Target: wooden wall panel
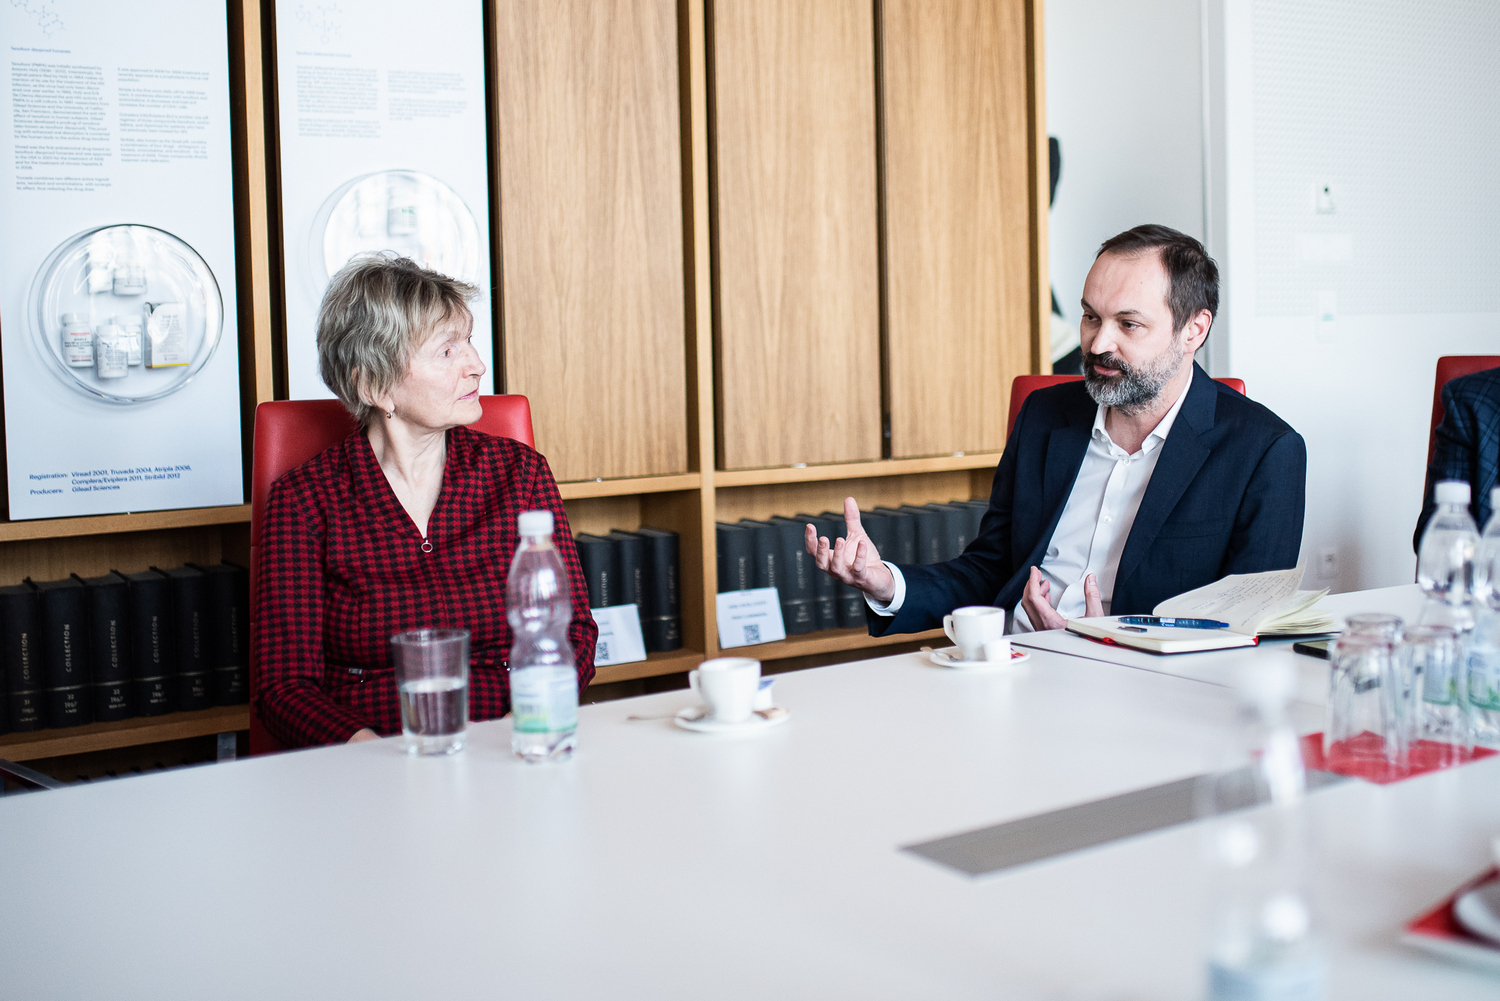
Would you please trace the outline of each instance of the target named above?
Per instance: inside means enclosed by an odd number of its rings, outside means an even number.
[[[889,371],[892,457],[903,457],[997,450],[1004,446],[1010,380],[1032,367],[1031,156],[1026,0],[883,0],[883,36]]]
[[[874,25],[870,0],[716,0],[712,3],[711,46],[716,215],[718,452],[721,468],[731,469],[877,458],[881,457],[875,112]]]
[[[497,91],[503,329],[506,391],[530,396],[537,442],[559,481],[677,473],[687,470],[681,151],[676,4],[671,0],[496,0],[494,82]]]

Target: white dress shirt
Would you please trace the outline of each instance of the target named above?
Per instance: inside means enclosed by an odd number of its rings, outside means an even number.
[[[1090,443],[1039,570],[1044,580],[1050,581],[1049,601],[1065,619],[1081,617],[1085,610],[1084,578],[1090,574],[1097,576],[1104,613],[1108,615],[1120,557],[1165,441],[1191,387],[1191,381],[1137,451],[1130,455],[1112,441],[1105,427],[1106,407],[1098,406]],[[892,601],[884,606],[866,595],[867,604],[879,615],[894,616],[904,603],[907,588],[902,574],[896,566],[886,561],[895,581]],[[1016,604],[1011,632],[1030,632],[1034,629],[1021,603]]]

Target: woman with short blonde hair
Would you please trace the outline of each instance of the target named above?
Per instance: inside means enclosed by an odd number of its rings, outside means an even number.
[[[471,343],[473,317],[467,305],[480,290],[394,255],[368,255],[353,260],[331,279],[318,316],[317,339],[321,377],[361,425],[355,433],[277,480],[266,506],[257,572],[256,621],[257,660],[256,711],[272,735],[291,747],[370,739],[402,730],[388,643],[393,634],[415,628],[461,628],[470,631],[470,719],[483,721],[509,712],[507,657],[512,641],[504,607],[506,575],[518,541],[516,518],[524,510],[552,510],[556,545],[571,580],[574,614],[569,627],[581,691],[592,678],[596,628],[588,607],[587,590],[556,483],[544,457],[520,442],[482,434],[465,427],[480,418],[479,386],[487,367]]]

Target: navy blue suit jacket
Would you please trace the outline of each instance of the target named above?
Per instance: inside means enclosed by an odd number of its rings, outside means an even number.
[[[1422,533],[1436,508],[1433,493],[1434,484],[1443,480],[1461,480],[1471,484],[1471,512],[1481,530],[1491,516],[1490,492],[1500,478],[1500,367],[1475,373],[1450,380],[1440,391],[1445,415],[1436,430],[1435,448],[1427,473],[1424,505],[1413,540],[1414,548],[1419,548]]]
[[[1306,452],[1302,437],[1265,407],[1216,382],[1195,364],[1189,392],[1166,440],[1120,558],[1112,599],[1111,614],[1149,614],[1160,601],[1230,575],[1296,567],[1304,522]],[[924,566],[899,566],[908,584],[904,604],[894,617],[867,615],[872,634],[918,631],[941,626],[942,617],[956,607],[994,604],[1011,609],[1020,601],[1032,565],[1040,567],[1089,445],[1097,408],[1080,380],[1038,390],[1027,398],[996,471],[990,503],[977,538],[954,561]]]

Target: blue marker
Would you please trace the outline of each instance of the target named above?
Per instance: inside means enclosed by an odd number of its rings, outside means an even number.
[[[1152,616],[1120,616],[1119,621],[1124,624],[1139,626],[1150,626],[1207,629],[1225,629],[1230,627],[1230,623],[1208,619],[1184,618],[1163,618]]]

